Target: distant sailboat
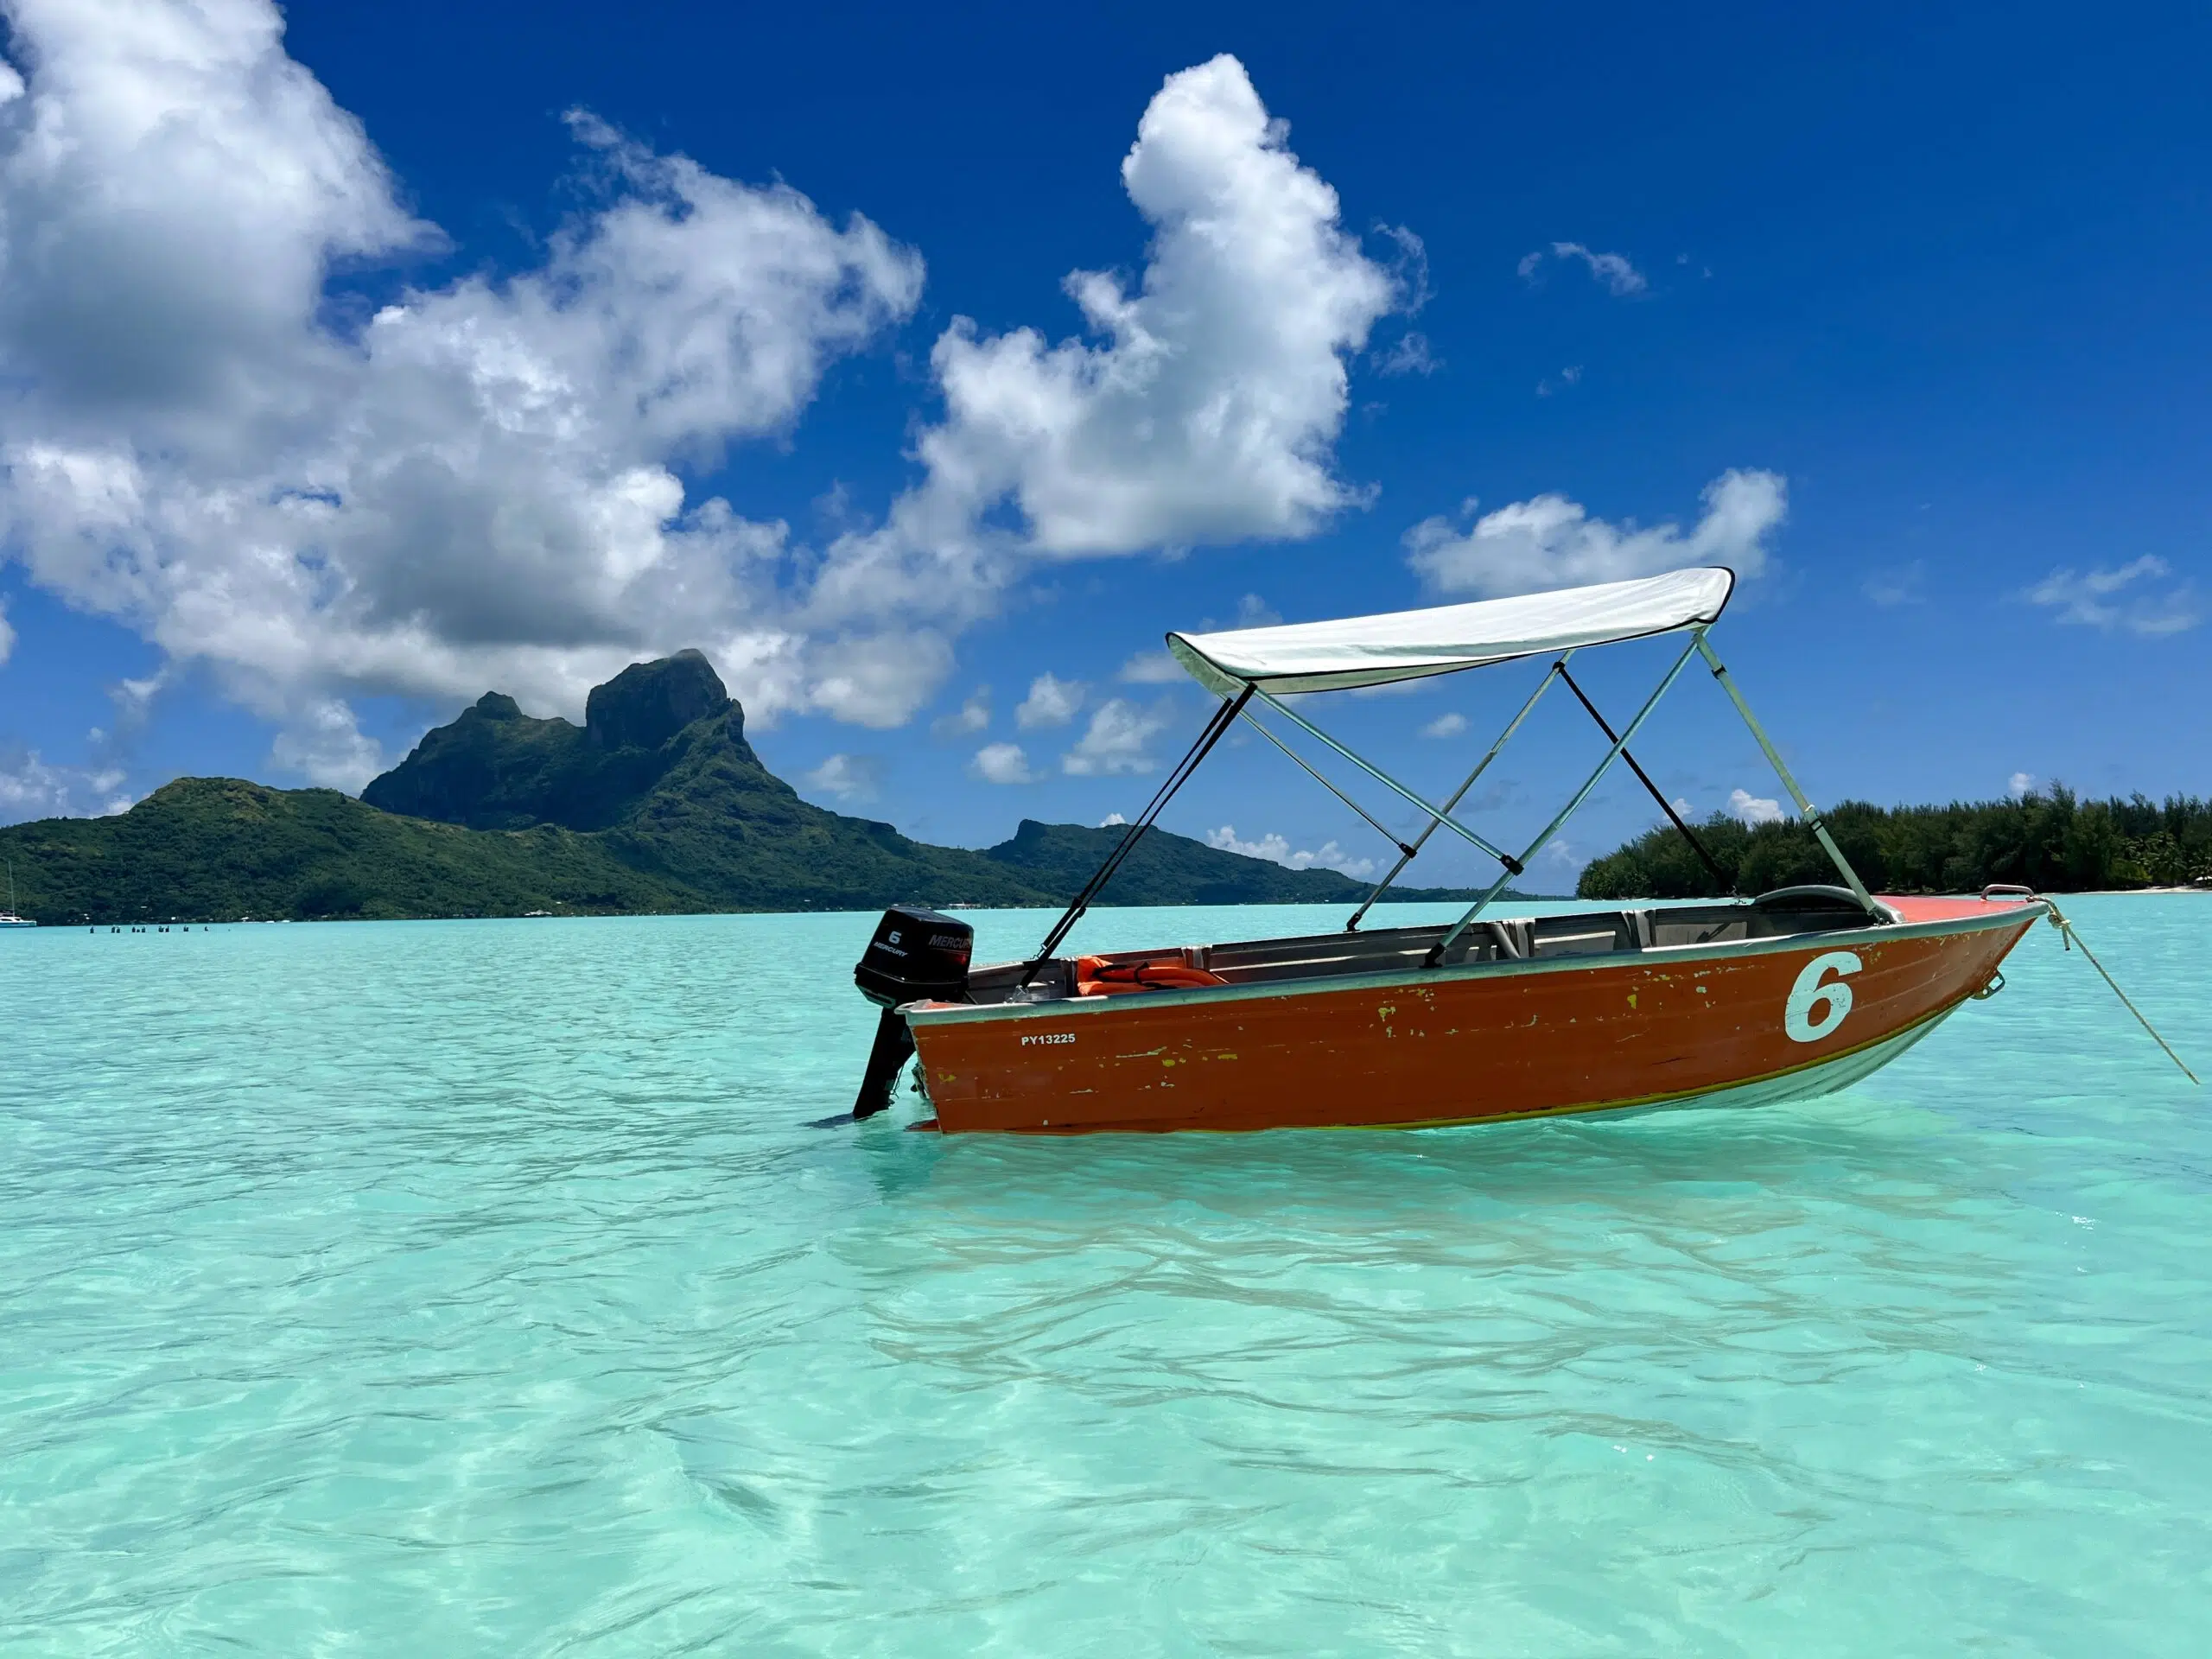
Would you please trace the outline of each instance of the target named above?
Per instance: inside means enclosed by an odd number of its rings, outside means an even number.
[[[12,864],[10,860],[8,864],[10,898],[7,908],[0,911],[0,928],[24,928],[35,927],[39,924],[18,914],[16,908],[16,903]]]

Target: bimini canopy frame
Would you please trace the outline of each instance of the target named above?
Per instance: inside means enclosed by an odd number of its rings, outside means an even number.
[[[1653,577],[1449,607],[1321,622],[1198,634],[1169,633],[1167,647],[1195,679],[1224,699],[1198,739],[1048,935],[1023,980],[1032,979],[1200,761],[1256,698],[1421,810],[1430,821],[1413,842],[1402,842],[1258,721],[1260,731],[1392,842],[1402,855],[1346,925],[1351,930],[1438,829],[1446,828],[1500,862],[1502,874],[1430,953],[1434,964],[1586,801],[1616,760],[1624,757],[1702,856],[1711,859],[1629,753],[1628,746],[1694,656],[1702,655],[1824,849],[1867,913],[1877,914],[1866,889],[1758,722],[1705,636],[1733,592],[1733,572],[1714,566]],[[1557,652],[1552,668],[1467,778],[1440,808],[1305,719],[1282,699],[1298,694],[1389,684]],[[1540,835],[1516,857],[1452,816],[1461,800],[1521,726],[1554,679],[1565,679],[1612,742],[1602,760]],[[1618,735],[1568,675],[1565,664],[1577,649],[1681,632],[1692,637],[1633,718]]]

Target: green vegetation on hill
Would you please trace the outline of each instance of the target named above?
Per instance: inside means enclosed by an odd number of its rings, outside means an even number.
[[[94,819],[50,819],[0,830],[0,845],[13,860],[23,912],[41,922],[353,917],[384,918],[522,914],[536,909],[591,912],[690,909],[687,892],[618,861],[595,837],[551,826],[511,832],[483,832],[383,813],[333,790],[283,791],[232,779],[183,779],[168,785],[121,816]]]
[[[2169,886],[2212,878],[2212,803],[2193,798],[2085,801],[2063,787],[2018,800],[1886,809],[1853,801],[1839,805],[1825,817],[1837,843],[1872,891],[1895,893],[1971,893],[1993,883],[2013,883],[2050,892]],[[1833,883],[1840,878],[1806,826],[1796,818],[1750,828],[1717,814],[1697,829],[1700,839],[1745,895],[1804,882]],[[1671,826],[1662,824],[1586,868],[1578,895],[1592,899],[1704,897],[1727,892]]]
[[[742,734],[742,715],[702,653],[687,650],[669,658],[632,665],[588,695],[586,725],[524,716],[512,696],[489,692],[451,724],[430,731],[400,766],[369,783],[360,798],[389,812],[452,822],[479,829],[518,829],[547,823],[580,830],[598,830],[624,821],[694,745],[670,746],[696,721],[728,715],[731,722],[716,738],[747,763],[760,765]]]
[[[885,823],[848,817],[810,804],[761,765],[740,734],[742,713],[733,702],[726,713],[696,723],[674,741],[674,765],[625,821],[600,837],[611,853],[627,865],[683,882],[702,897],[700,909],[864,909],[896,901],[899,894],[940,905],[1030,905],[1056,903],[1056,895],[976,851],[938,847],[909,839]]]
[[[810,804],[764,766],[743,735],[743,712],[696,652],[631,668],[591,694],[585,726],[525,717],[509,697],[488,695],[353,798],[329,790],[283,791],[230,779],[180,779],[115,818],[48,820],[0,830],[0,852],[15,861],[23,912],[42,922],[315,918],[868,908],[912,899],[936,905],[1056,906],[1073,897],[1122,832],[1024,822],[1014,839],[984,852],[918,843],[886,823],[845,817]],[[1101,902],[1127,904],[1358,901],[1366,887],[1331,870],[1294,871],[1154,830]],[[1406,898],[1459,896],[1417,889]]]

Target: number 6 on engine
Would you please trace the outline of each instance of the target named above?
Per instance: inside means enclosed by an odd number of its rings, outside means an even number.
[[[1832,951],[1815,957],[1801,970],[1793,985],[1786,1004],[1784,1023],[1787,1035],[1794,1041],[1810,1044],[1837,1030],[1852,1009],[1854,993],[1842,977],[1859,971],[1863,965],[1859,957],[1850,951]]]

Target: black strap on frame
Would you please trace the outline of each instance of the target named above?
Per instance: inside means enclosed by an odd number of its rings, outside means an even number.
[[[1028,962],[1020,984],[1027,987],[1082,916],[1094,899],[1134,850],[1159,813],[1239,715],[1254,692],[1249,683],[1234,699],[1224,700],[1181,762],[1173,770],[1141,816],[1129,825],[1123,836],[1047,935],[1035,957]]]
[[[1732,894],[1737,891],[1737,882],[1721,867],[1629,751],[1624,747],[1620,751],[1624,760],[1715,879]],[[1617,734],[1561,663],[1557,665],[1560,677],[1610,741],[1618,742]]]

